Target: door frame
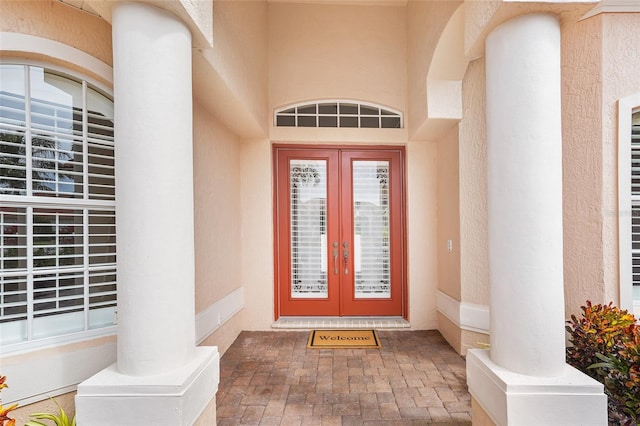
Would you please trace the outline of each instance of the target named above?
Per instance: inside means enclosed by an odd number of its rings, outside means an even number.
[[[320,150],[324,149],[349,150],[386,151],[392,150],[400,152],[400,169],[399,173],[402,179],[400,195],[400,233],[402,256],[401,267],[401,317],[408,320],[408,274],[407,261],[408,257],[407,248],[407,225],[406,214],[407,210],[406,199],[407,188],[406,159],[406,145],[402,144],[394,145],[326,144],[316,144],[272,143],[272,177],[273,231],[274,240],[273,245],[274,254],[273,259],[274,264],[273,277],[274,303],[274,319],[278,320],[281,316],[280,309],[281,286],[276,278],[280,276],[280,249],[278,216],[280,212],[277,200],[278,194],[278,158],[277,153],[279,149],[296,150]]]

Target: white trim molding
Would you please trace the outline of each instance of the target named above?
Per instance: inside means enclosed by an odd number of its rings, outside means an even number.
[[[640,3],[636,0],[603,0],[598,4],[591,10],[584,15],[581,19],[582,20],[595,16],[602,13],[640,13]]]
[[[485,305],[476,304],[458,301],[440,290],[436,292],[436,306],[438,311],[461,329],[464,330],[486,334],[489,334],[490,324],[489,307]]]
[[[195,319],[196,325],[196,341],[198,344],[205,340],[208,336],[219,328],[223,324],[244,308],[244,288],[240,287],[197,314]]]
[[[116,336],[116,325],[113,326],[103,327],[96,329],[46,338],[22,342],[0,346],[0,356],[5,358],[10,356],[19,355],[32,351],[48,349],[74,343],[85,342],[104,337],[112,336]]]
[[[632,114],[640,105],[640,92],[627,97],[619,99],[618,104],[618,197],[619,273],[619,287],[620,307],[634,312],[633,290],[632,285],[631,220],[632,211],[630,190],[631,174],[631,138]]]
[[[22,406],[43,400],[76,390],[78,384],[90,376],[112,364],[116,361],[116,343],[113,339],[103,343],[70,351],[58,351],[54,348],[4,359],[2,365],[2,375],[6,376],[10,386],[3,390],[2,397],[6,406],[16,402]]]
[[[73,64],[93,73],[100,78],[108,83],[112,84],[113,80],[113,70],[111,66],[88,54],[78,49],[56,41],[41,37],[25,34],[9,32],[0,32],[0,49],[6,57],[11,52],[19,53],[25,52],[38,54],[54,60],[61,60],[70,64]]]

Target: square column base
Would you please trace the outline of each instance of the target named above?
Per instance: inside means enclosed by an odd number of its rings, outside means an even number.
[[[488,350],[473,349],[467,352],[467,381],[470,393],[494,422],[498,425],[557,425],[561,426],[576,425],[594,425],[603,426],[607,425],[607,398],[604,393],[602,384],[567,364],[563,373],[560,377],[545,377],[529,376],[513,372],[497,365],[490,359]]]
[[[215,396],[219,381],[219,355],[217,347],[196,347],[193,361],[184,366],[166,374],[142,377],[125,375],[118,372],[115,364],[105,369],[78,385],[76,399],[77,424],[85,426],[109,426],[113,425],[126,426],[137,426],[147,424],[192,425]]]

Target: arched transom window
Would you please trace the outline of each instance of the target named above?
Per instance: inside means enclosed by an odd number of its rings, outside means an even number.
[[[403,128],[403,118],[400,112],[377,105],[352,101],[318,101],[318,102],[290,105],[276,110],[274,121],[276,127],[311,127],[354,128]]]

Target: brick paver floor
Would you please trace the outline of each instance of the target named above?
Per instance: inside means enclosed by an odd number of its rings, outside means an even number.
[[[470,397],[466,386],[465,361],[451,348],[437,331],[379,331],[382,349],[306,349],[308,332],[304,331],[242,332],[220,360],[220,383],[217,395],[217,425],[438,425],[471,425]]]

